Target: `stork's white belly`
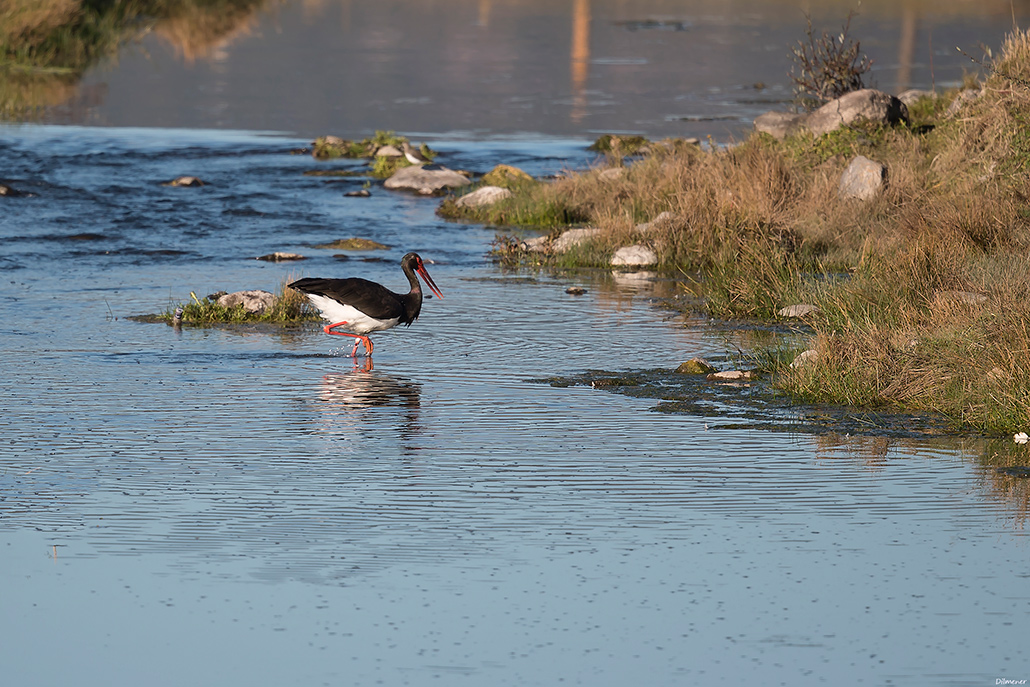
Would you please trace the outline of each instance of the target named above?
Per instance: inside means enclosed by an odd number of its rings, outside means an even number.
[[[341,303],[325,296],[314,294],[307,294],[310,301],[320,312],[321,316],[331,323],[347,322],[343,325],[338,328],[356,334],[365,335],[371,332],[392,328],[399,323],[399,318],[381,320],[368,316],[352,306]]]

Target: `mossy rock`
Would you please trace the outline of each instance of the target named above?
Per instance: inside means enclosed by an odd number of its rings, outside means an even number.
[[[346,250],[356,251],[379,250],[389,250],[390,246],[385,245],[369,239],[354,237],[346,239],[340,239],[329,243],[316,245],[313,247],[321,249]]]
[[[318,137],[313,143],[312,154],[316,159],[357,158],[372,158],[377,150],[386,145],[390,145],[400,148],[407,139],[390,131],[376,131],[374,136],[357,141],[349,140],[330,135]]]
[[[637,135],[625,135],[605,134],[598,138],[588,149],[596,152],[617,154],[622,156],[633,155],[638,153],[652,144],[647,138]]]
[[[322,136],[315,139],[312,145],[312,156],[318,159],[333,159],[343,157],[361,157],[354,154],[355,142],[334,136]]]
[[[683,374],[708,375],[716,372],[716,368],[703,359],[695,357],[681,364],[676,370],[677,373]]]
[[[498,164],[489,172],[484,175],[482,179],[483,185],[495,186],[503,188],[507,188],[533,182],[534,180],[532,176],[517,167],[503,164]]]

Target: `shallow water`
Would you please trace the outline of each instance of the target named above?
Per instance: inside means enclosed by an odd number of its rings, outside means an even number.
[[[581,386],[558,388],[534,380],[589,371],[667,369],[692,356],[731,359],[737,334],[655,310],[649,299],[676,291],[668,284],[621,282],[604,275],[507,274],[485,260],[492,230],[438,220],[435,200],[372,189],[371,199],[343,197],[364,179],[331,182],[301,172],[326,166],[289,153],[306,141],[234,132],[8,127],[0,130],[5,182],[34,196],[0,199],[4,243],[0,333],[0,549],[3,553],[0,638],[6,684],[426,685],[637,684],[709,683],[967,685],[1030,677],[1023,648],[1028,619],[1025,480],[998,476],[985,457],[1026,463],[1021,447],[979,439],[855,437],[727,428],[709,416],[653,412],[656,402]],[[401,288],[398,260],[408,249],[420,251],[446,298],[428,300],[417,324],[378,335],[374,370],[367,371],[318,329],[175,328],[125,319],[220,289],[269,288],[292,276],[359,274]],[[500,159],[539,175],[588,164],[584,140],[507,138],[470,143],[443,138],[431,142],[450,166],[483,172]],[[362,235],[393,246],[369,262],[358,252],[342,263],[312,244]],[[302,263],[268,264],[252,258],[277,249],[307,254]],[[209,183],[200,189],[161,186],[177,174],[195,174]],[[564,293],[570,283],[587,287],[585,296]]]

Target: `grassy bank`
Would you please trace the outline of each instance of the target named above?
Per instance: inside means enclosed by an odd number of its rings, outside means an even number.
[[[957,93],[922,99],[911,108],[909,125],[894,127],[855,125],[818,137],[803,133],[780,141],[759,132],[727,149],[656,145],[617,174],[598,168],[550,182],[520,185],[514,197],[490,207],[459,211],[453,203],[442,212],[498,224],[521,224],[558,232],[572,223],[599,227],[603,232],[589,246],[549,258],[517,251],[515,242],[501,238],[505,259],[563,265],[605,265],[616,248],[644,241],[658,254],[660,269],[696,274],[707,312],[720,318],[775,318],[780,308],[796,302],[818,305],[819,313],[806,319],[814,331],[809,347],[819,352],[815,362],[795,369],[783,362],[769,364],[776,385],[804,399],[852,405],[938,411],[952,419],[956,427],[991,432],[1026,430],[1030,422],[1030,36],[1018,32],[1008,39],[978,98],[969,98],[955,115],[944,114]],[[887,186],[870,201],[843,200],[838,193],[841,173],[857,154],[887,165]],[[664,212],[675,216],[642,237],[634,228]],[[766,359],[788,361],[794,356],[782,353]]]

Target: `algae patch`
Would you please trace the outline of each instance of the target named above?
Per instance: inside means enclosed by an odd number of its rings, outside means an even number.
[[[579,374],[528,380],[533,383],[548,384],[557,388],[582,386],[657,402],[650,410],[663,413],[692,415],[711,419],[711,429],[746,428],[822,435],[839,434],[912,438],[953,433],[946,417],[930,414],[891,412],[798,402],[791,397],[777,390],[764,378],[742,383],[724,383],[710,380],[702,375],[683,374],[672,369],[655,369],[624,371],[589,370]]]
[[[360,251],[377,250],[389,250],[390,246],[385,245],[369,239],[353,237],[354,238],[341,239],[327,243],[315,245],[313,248],[324,249]]]

